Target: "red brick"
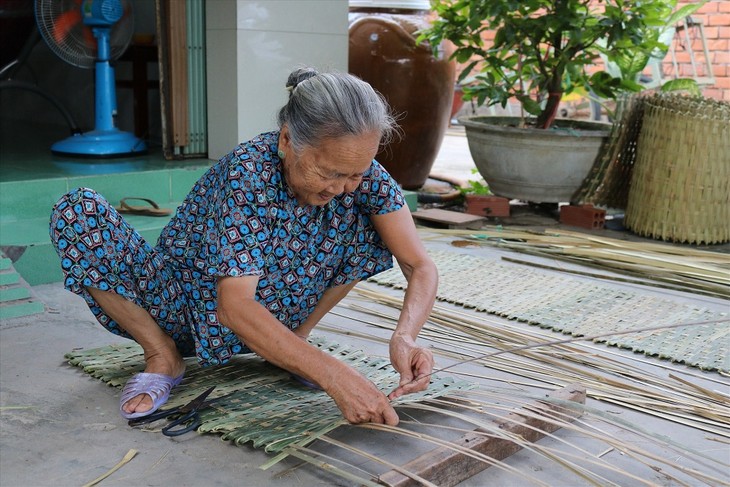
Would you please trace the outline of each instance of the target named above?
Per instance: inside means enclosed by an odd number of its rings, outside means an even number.
[[[715,39],[719,38],[719,27],[715,26],[713,27],[706,27],[708,26],[704,27],[704,35],[707,40]],[[681,38],[684,39],[684,35],[681,35]]]
[[[713,67],[713,75],[717,78],[721,78],[726,77],[730,75],[730,71],[727,65],[716,65],[714,66]]]
[[[730,37],[730,27],[719,27],[719,29],[718,38],[723,39],[729,39]]]
[[[717,12],[719,9],[719,2],[711,1],[702,6],[698,11],[698,13],[703,14],[707,14]],[[696,2],[681,2],[683,5],[690,4]]]
[[[730,78],[726,77],[721,77],[723,78],[717,78],[716,77],[714,86],[718,88],[725,89],[730,89]]]
[[[480,216],[495,217],[510,217],[510,201],[508,198],[489,195],[467,195],[466,200],[466,205],[465,212],[471,214]]]
[[[719,4],[724,2],[726,0],[721,0],[717,1],[712,1],[708,2],[701,7],[697,12],[692,15],[693,18],[706,17],[708,14],[711,15],[719,11]],[[679,1],[677,4],[677,9],[678,9],[687,5],[698,3],[695,1]]]
[[[724,1],[720,1],[718,2],[717,3],[717,10],[720,12],[730,12],[730,2]]]
[[[722,51],[727,51],[730,47],[730,39],[717,39],[715,40],[708,40],[707,44],[709,52]]]
[[[722,13],[712,15],[708,16],[708,20],[707,25],[714,26],[726,26],[724,27],[730,26],[730,13],[726,14]]]
[[[677,51],[676,53],[675,51],[675,56],[676,62],[682,64],[691,62],[690,61],[690,57],[689,52],[685,51]]]
[[[713,64],[725,64],[730,63],[730,52],[725,51],[727,52],[715,52],[715,54],[713,60],[712,59]]]
[[[707,98],[720,99],[723,95],[723,94],[722,90],[715,88],[707,88],[702,91],[703,96]]]
[[[560,207],[560,222],[564,224],[583,228],[594,229],[603,229],[605,222],[605,210],[596,208],[589,204],[577,206],[571,205],[564,205]]]

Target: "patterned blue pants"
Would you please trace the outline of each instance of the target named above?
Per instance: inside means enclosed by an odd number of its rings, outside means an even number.
[[[90,189],[80,188],[67,193],[56,203],[51,214],[50,229],[51,240],[60,258],[67,289],[83,297],[98,321],[109,331],[120,336],[131,338],[121,327],[104,312],[88,291],[89,287],[116,293],[133,302],[147,311],[174,341],[183,356],[195,355],[195,345],[189,324],[195,321],[180,283],[159,252],[147,243],[102,196]]]

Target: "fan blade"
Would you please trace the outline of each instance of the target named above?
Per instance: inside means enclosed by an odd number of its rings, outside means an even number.
[[[53,26],[53,37],[57,44],[63,45],[66,38],[72,29],[78,24],[82,22],[81,10],[73,9],[62,13],[55,19]]]

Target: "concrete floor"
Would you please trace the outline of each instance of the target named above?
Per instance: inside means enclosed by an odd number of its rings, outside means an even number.
[[[249,486],[268,485],[276,486],[349,485],[347,481],[309,465],[293,469],[299,462],[290,458],[266,472],[258,469],[270,456],[248,446],[233,446],[212,435],[189,434],[176,439],[129,428],[118,413],[118,390],[105,385],[64,362],[64,354],[76,348],[90,348],[123,341],[102,330],[81,299],[65,291],[59,283],[33,287],[34,294],[47,305],[45,314],[0,321],[0,486],[62,486],[83,485],[109,470],[132,448],[140,452],[133,460],[103,481],[102,485],[186,486],[239,485]],[[617,406],[590,400],[589,405],[678,441],[713,458],[730,463],[730,446],[703,432]],[[551,485],[588,485],[551,461],[524,451],[510,457],[509,463]],[[456,130],[447,137],[433,171],[469,179],[473,165],[463,136]],[[676,485],[675,481],[648,467],[632,464],[616,450],[603,457],[655,485]],[[462,484],[468,486],[493,485],[525,485],[522,479],[504,471],[490,469]],[[695,384],[730,395],[730,383],[717,374],[706,374],[706,381],[698,370]],[[643,444],[658,456],[668,458],[674,453],[645,439],[633,438],[617,429],[606,429],[605,434]],[[390,462],[401,464],[413,456],[407,447],[397,443],[380,443]],[[664,375],[688,371],[686,367],[648,359],[642,366],[649,372]],[[388,355],[386,346],[350,337],[322,333],[362,347],[371,355]],[[579,439],[576,433],[558,431],[555,438],[541,441],[547,447],[564,439],[584,443],[587,450],[596,453],[606,447]],[[330,315],[322,323],[326,325],[339,325],[355,331],[374,332],[364,323]],[[364,430],[345,428],[338,436],[354,442],[376,443],[380,441]],[[489,258],[498,258],[503,251],[491,248],[479,248],[468,251]],[[696,298],[699,304],[727,310],[727,301]],[[448,239],[427,239],[427,245],[437,248],[449,248]],[[484,373],[484,369],[467,364],[455,371]],[[614,478],[619,485],[639,485],[638,480]],[[556,225],[549,217],[537,215],[533,222]],[[631,359],[632,354],[612,349],[612,353]],[[447,359],[439,359],[438,366],[450,364]],[[676,465],[684,465],[685,459],[677,457]],[[684,295],[681,299],[694,300],[692,295]],[[488,386],[484,379],[474,379]]]

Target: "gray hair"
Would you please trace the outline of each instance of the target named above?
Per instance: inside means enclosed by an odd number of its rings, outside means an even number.
[[[279,110],[277,121],[280,129],[285,123],[288,127],[292,144],[297,151],[306,146],[315,146],[323,139],[354,135],[375,131],[381,133],[381,144],[387,144],[398,131],[396,120],[390,113],[388,105],[383,96],[378,93],[366,82],[350,74],[334,72],[320,73],[310,68],[302,68],[296,70],[289,75],[286,86],[289,91],[289,102]]]

